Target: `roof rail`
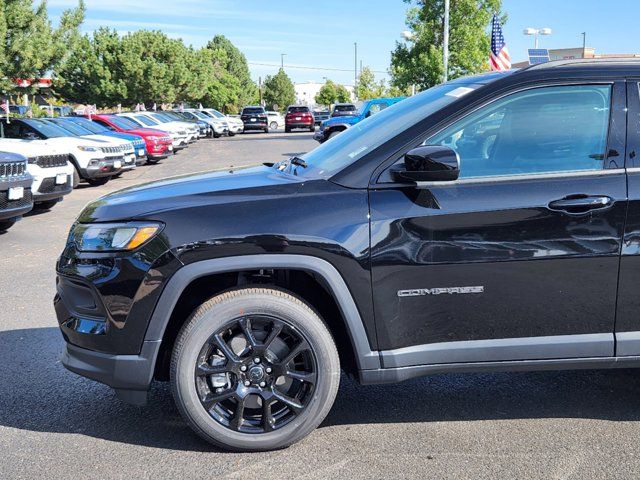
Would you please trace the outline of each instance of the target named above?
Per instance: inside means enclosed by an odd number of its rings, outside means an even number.
[[[565,59],[552,61],[528,66],[521,70],[535,70],[542,69],[565,66],[603,64],[616,64],[635,63],[640,64],[640,57],[607,57],[603,58],[595,58]]]

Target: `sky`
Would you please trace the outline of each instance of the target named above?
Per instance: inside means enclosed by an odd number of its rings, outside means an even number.
[[[324,0],[319,2],[282,0],[86,0],[87,10],[83,31],[90,32],[101,26],[109,26],[123,33],[140,29],[157,29],[196,47],[204,46],[216,33],[226,35],[246,55],[254,79],[278,72],[283,52],[285,70],[294,82],[323,81],[327,78],[345,84],[352,84],[354,76],[354,43],[357,43],[358,61],[374,70],[377,78],[387,78],[391,52],[405,27],[405,16],[408,5],[403,0]],[[640,2],[635,0],[503,0],[503,10],[509,15],[503,30],[513,62],[526,60],[526,48],[533,48],[533,38],[523,35],[522,30],[527,27],[553,29],[552,35],[540,38],[540,48],[581,47],[582,41],[581,32],[587,32],[587,46],[596,48],[597,53],[629,53],[640,52],[636,31],[640,10]],[[63,10],[76,5],[77,0],[48,0],[49,12],[55,23]]]

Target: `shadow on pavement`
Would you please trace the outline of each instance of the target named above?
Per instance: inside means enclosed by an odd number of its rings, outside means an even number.
[[[334,407],[321,427],[356,424],[413,423],[431,422],[550,418],[585,418],[615,421],[634,421],[640,419],[640,384],[636,370],[604,370],[599,371],[539,372],[491,374],[439,375],[393,385],[361,386],[344,375]],[[186,426],[174,405],[168,383],[153,384],[148,407],[140,408],[120,402],[109,388],[66,371],[59,361],[63,341],[57,327],[0,331],[0,425],[29,431],[79,434],[113,441],[159,448],[204,452],[216,450],[198,437]]]

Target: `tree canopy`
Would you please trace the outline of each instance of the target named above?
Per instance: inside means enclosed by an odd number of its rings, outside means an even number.
[[[283,111],[287,106],[295,103],[296,99],[294,85],[283,69],[281,68],[275,76],[266,76],[264,83],[264,100],[268,108]]]
[[[365,66],[358,77],[358,80],[356,84],[356,95],[359,100],[365,100],[382,97],[386,91],[384,80],[376,81],[374,72],[369,67]]]
[[[351,101],[351,96],[348,90],[342,84],[337,84],[331,80],[327,80],[321,88],[315,98],[316,103],[327,106],[337,103],[345,103]]]
[[[444,73],[443,56],[444,0],[404,0],[411,5],[407,13],[406,24],[413,37],[406,43],[397,42],[395,49],[392,53],[390,70],[393,85],[402,89],[410,88],[413,84],[419,89],[425,89],[442,82]],[[449,79],[487,70],[490,47],[490,33],[487,28],[494,13],[500,13],[502,0],[450,0]]]
[[[35,7],[32,0],[0,0],[0,71],[0,90],[8,94],[33,93],[36,88],[35,83],[28,87],[20,87],[15,84],[15,79],[37,80],[58,66],[69,53],[69,49],[79,37],[78,29],[84,18],[85,10],[84,0],[79,0],[77,7],[63,12],[58,27],[54,28],[48,16],[45,0]]]

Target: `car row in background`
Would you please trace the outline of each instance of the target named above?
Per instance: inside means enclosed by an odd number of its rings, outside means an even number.
[[[6,230],[33,208],[50,209],[80,184],[101,185],[144,163],[154,164],[200,138],[228,134],[230,129],[226,120],[221,120],[213,115],[200,115],[195,112],[143,112],[43,118],[0,118],[0,232]],[[239,120],[235,119],[233,130],[237,133]]]

